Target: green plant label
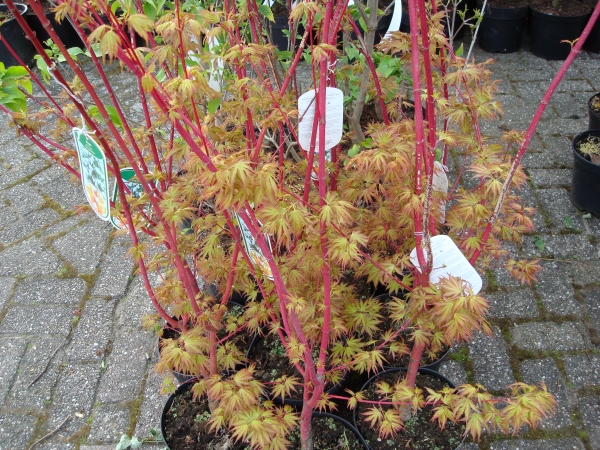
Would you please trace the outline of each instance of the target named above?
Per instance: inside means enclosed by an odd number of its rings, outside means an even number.
[[[446,278],[450,276],[460,278],[465,282],[469,284],[474,294],[477,294],[482,289],[482,280],[480,276],[450,237],[446,235],[439,235],[431,237],[432,270],[430,274],[430,283],[437,284],[441,278]],[[410,255],[410,259],[413,265],[420,271],[420,265],[418,261],[416,249],[413,249]],[[425,256],[427,259],[427,254],[425,251]]]
[[[94,211],[102,220],[109,220],[110,216],[109,190],[108,183],[108,174],[106,158],[100,147],[86,131],[78,128],[74,128],[73,133],[75,144],[79,159],[80,169],[83,188],[86,198]]]
[[[122,168],[120,172],[123,182],[133,197],[138,198],[143,194],[143,187],[136,178],[134,170],[131,168]],[[113,226],[118,229],[122,229],[126,228],[124,217],[117,217],[111,216],[110,221]],[[112,199],[113,202],[116,206],[118,202],[118,185],[117,180],[115,180]]]
[[[258,245],[246,223],[237,213],[235,213],[238,223],[244,246],[249,257],[255,267],[258,266],[264,275],[271,280],[273,279],[273,275],[267,259]],[[272,250],[269,238],[265,234],[265,239],[269,247],[269,249],[272,253]]]

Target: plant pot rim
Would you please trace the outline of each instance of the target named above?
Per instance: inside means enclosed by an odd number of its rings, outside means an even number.
[[[537,15],[546,17],[546,20],[555,21],[568,21],[569,19],[574,20],[578,20],[591,14],[591,8],[585,13],[577,15],[561,15],[554,13],[550,13],[539,10],[535,8],[535,5],[530,4],[529,9],[533,15]]]
[[[592,167],[596,167],[600,172],[600,165],[592,162],[584,157],[576,148],[576,144],[587,137],[590,136],[600,137],[600,129],[591,129],[578,133],[573,139],[571,147],[575,158],[581,160],[584,164]]]
[[[591,104],[593,99],[598,98],[599,102],[600,100],[600,92],[593,94],[588,100],[587,105],[588,103],[588,108],[591,113],[600,118],[600,111],[594,109]],[[587,130],[590,131],[592,130]]]
[[[188,390],[198,381],[198,377],[184,383],[177,387],[176,391],[169,396],[164,405],[161,413],[160,426],[160,430],[163,437],[163,442],[167,449],[171,450],[169,445],[166,441],[165,436],[166,436],[165,429],[165,417],[172,405],[175,397]],[[337,420],[353,432],[356,437],[366,450],[370,448],[356,427],[351,423],[345,419],[332,413],[317,411],[312,411],[312,418],[319,417],[331,418]]]
[[[372,384],[375,380],[383,375],[396,372],[405,372],[408,370],[405,368],[392,368],[379,372],[368,379],[361,388],[360,392],[364,391],[370,384]],[[431,375],[438,378],[445,383],[446,383],[452,388],[456,388],[455,384],[443,375],[436,371],[422,367],[418,369],[419,374]],[[352,416],[354,425],[360,434],[360,430],[357,424],[357,412],[358,408],[356,406],[352,412]],[[467,436],[463,434],[463,438],[460,444],[458,444],[457,449],[461,446]],[[371,446],[367,447],[371,450],[373,450]]]
[[[21,3],[15,3],[15,5],[19,11],[21,15],[24,15],[28,10],[28,5]],[[8,11],[8,7],[6,4],[2,3],[1,5],[0,3],[0,11]],[[9,19],[12,20],[14,19]]]

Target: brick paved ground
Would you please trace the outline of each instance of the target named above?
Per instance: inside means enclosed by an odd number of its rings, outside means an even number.
[[[152,370],[157,355],[154,335],[141,329],[139,317],[151,308],[139,279],[132,278],[132,264],[123,258],[128,241],[111,236],[111,226],[89,213],[74,215],[74,207],[85,202],[81,187],[69,181],[62,169],[52,166],[32,145],[2,125],[0,152],[0,449],[23,450],[70,417],[57,433],[35,448],[42,450],[110,450],[126,430],[140,437],[148,436],[150,428],[157,428],[164,399],[158,392],[161,380]],[[522,194],[538,211],[536,233],[527,237],[515,253],[543,257],[544,272],[535,288],[521,287],[500,271],[490,273],[486,287],[491,304],[495,337],[478,336],[469,346],[456,349],[441,370],[455,382],[477,381],[497,391],[514,381],[536,382],[543,379],[559,401],[558,414],[541,430],[507,438],[503,436],[486,437],[480,444],[465,444],[464,449],[517,450],[600,449],[600,271],[599,256],[600,220],[584,218],[569,202],[571,159],[570,138],[587,127],[586,99],[600,90],[600,55],[582,53],[566,75],[539,126],[530,151],[523,159],[532,181]],[[486,133],[497,134],[508,128],[524,128],[560,63],[545,61],[523,51],[508,55],[497,55],[493,69],[501,87],[500,101],[504,104],[504,119],[486,126]],[[131,80],[114,72],[120,92],[126,92]],[[492,56],[476,49],[477,60]],[[542,239],[545,248],[540,251],[533,241]],[[31,384],[46,365],[44,374]]]

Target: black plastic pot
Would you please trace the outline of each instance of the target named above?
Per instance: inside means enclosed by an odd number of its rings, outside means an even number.
[[[583,46],[583,49],[589,51],[589,52],[600,53],[600,20],[597,20]]]
[[[567,41],[572,41],[578,38],[583,30],[590,15],[589,12],[584,15],[578,16],[557,16],[538,11],[531,8],[530,20],[531,50],[534,55],[549,60],[562,60],[566,59],[570,52],[571,46]]]
[[[600,102],[600,92],[592,96],[588,101],[588,109],[589,121],[588,130],[600,129],[600,112],[593,109],[592,106],[592,102],[596,97]]]
[[[361,391],[365,391],[370,385],[383,375],[384,375],[396,372],[404,372],[407,370],[403,368],[392,368],[377,374],[373,376],[365,383],[361,389]],[[455,386],[451,381],[439,373],[435,371],[429,369],[423,368],[419,368],[419,374],[424,374],[435,377],[447,384],[449,387],[454,388]],[[353,421],[354,425],[361,435],[362,435],[360,427],[358,426],[357,407],[353,411]],[[368,446],[369,450],[374,450],[369,444]],[[462,442],[457,445],[458,449],[462,444]]]
[[[0,33],[3,37],[0,41],[0,60],[6,67],[20,65],[19,61],[11,54],[6,44],[8,44],[18,56],[24,64],[28,65],[33,59],[35,52],[33,45],[15,19],[11,19],[0,25]],[[23,4],[16,4],[17,8],[21,11],[21,15],[25,14],[27,10],[27,6]],[[0,4],[0,12],[4,13],[8,11],[8,7],[4,4]]]
[[[519,50],[529,7],[527,5],[517,8],[504,8],[491,6],[487,6],[478,32],[479,46],[487,52],[494,53],[510,53]],[[477,8],[482,8],[483,4],[479,3]]]
[[[76,47],[83,48],[84,44],[82,40],[73,26],[66,18],[59,24],[54,18],[55,14],[52,12],[45,15],[49,21],[53,29],[57,34],[63,44],[68,48]],[[26,17],[29,25],[36,34],[36,36],[42,43],[50,38],[48,31],[43,27],[41,22],[36,15],[27,15]]]
[[[580,209],[585,210],[597,216],[600,216],[600,165],[595,164],[585,158],[576,150],[578,143],[590,136],[600,137],[600,129],[592,129],[579,134],[574,138],[572,145],[573,156],[574,158],[572,176],[571,199],[575,206]]]
[[[409,16],[408,9],[404,9],[402,14],[401,21],[400,31],[407,33],[410,33],[410,20]],[[454,29],[457,30],[461,26],[463,22],[459,15],[455,13],[454,22]],[[463,39],[465,32],[465,27],[462,27],[456,35],[454,40]],[[449,29],[448,25],[444,22],[444,34],[449,38]],[[457,11],[463,9],[464,9],[464,5],[463,0],[457,6]]]
[[[169,450],[177,450],[175,449],[171,449],[166,439],[165,419],[176,397],[189,390],[194,385],[194,381],[179,386],[175,393],[169,396],[162,410],[160,424],[162,436],[165,440],[164,443]],[[315,411],[311,414],[313,418],[330,418],[343,424],[344,427],[353,433],[363,446],[365,450],[369,450],[369,447],[354,425],[342,418],[329,413]]]
[[[285,30],[289,30],[288,17],[286,16],[276,16],[273,23],[271,23],[272,36],[273,44],[281,51],[287,51],[289,39],[283,32]]]

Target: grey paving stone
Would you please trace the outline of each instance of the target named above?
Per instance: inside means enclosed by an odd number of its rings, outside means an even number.
[[[67,351],[67,355],[70,361],[89,362],[97,361],[98,362],[102,361],[112,332],[113,314],[115,305],[114,301],[94,298],[87,301],[79,321],[73,335],[72,340]]]
[[[576,102],[570,92],[555,92],[550,101],[550,105],[560,118],[568,118],[575,119],[579,118],[573,116],[587,116],[587,109],[584,103]]]
[[[582,309],[580,304],[575,300],[575,296],[570,277],[568,263],[561,263],[554,261],[540,261],[543,270],[538,275],[538,282],[536,290],[546,311],[553,314],[562,315],[581,315]]]
[[[131,245],[130,239],[126,236],[116,236],[112,241],[109,249],[100,267],[100,274],[92,290],[92,295],[103,296],[113,296],[124,295],[126,287],[129,282],[131,273],[134,265],[130,257],[125,254],[128,249]]]
[[[512,335],[515,345],[522,349],[532,351],[561,351],[584,350],[587,346],[587,331],[579,329],[577,324],[573,322],[566,322],[559,324],[552,322],[534,322],[515,325],[512,330]]]
[[[552,188],[550,189],[541,189],[537,191],[541,206],[547,214],[552,226],[553,230],[574,230],[585,231],[582,216],[573,205],[566,189],[562,188]]]
[[[32,304],[50,304],[77,305],[82,299],[86,289],[86,284],[82,279],[78,278],[68,279],[46,278],[27,278],[20,283],[15,291],[13,299],[13,303]]]
[[[32,435],[37,418],[31,415],[11,414],[2,414],[0,417],[0,442],[3,450],[25,450]]]
[[[573,282],[574,286],[578,287],[582,287],[594,284],[598,284],[600,281],[600,264],[596,261],[590,260],[592,261],[573,261],[570,265]]]
[[[73,316],[74,308],[55,305],[42,305],[33,307],[29,306],[14,306],[10,307],[0,326],[0,334],[6,333],[19,334],[29,334],[66,336],[70,332]]]
[[[592,395],[591,394],[578,397],[579,410],[581,414],[587,431],[589,436],[591,447],[594,450],[600,449],[600,398],[598,394]]]
[[[91,413],[92,417],[91,429],[88,438],[88,442],[101,443],[118,442],[121,436],[127,429],[129,425],[130,415],[129,408],[119,405],[112,405],[101,405],[94,408]]]
[[[528,172],[532,181],[537,188],[544,188],[564,186],[569,186],[571,183],[571,170],[567,169],[528,169]]]
[[[75,445],[71,443],[63,442],[47,442],[40,444],[36,445],[35,449],[38,450],[75,450]]]
[[[160,430],[160,420],[162,408],[169,396],[161,394],[161,388],[164,377],[164,375],[154,372],[154,366],[157,361],[158,350],[156,350],[153,357],[150,362],[148,369],[148,373],[144,389],[143,398],[134,434],[139,437],[146,436],[150,436],[150,429]]]
[[[591,319],[595,329],[600,331],[600,287],[595,289],[586,290],[584,291],[580,291],[583,301],[587,308],[587,314]]]
[[[61,166],[57,164],[52,164],[51,166],[37,174],[29,180],[29,183],[38,187],[41,187],[49,183],[58,179],[66,180],[72,176],[66,169]],[[41,189],[40,188],[40,192],[46,194],[45,190]]]
[[[489,294],[485,294],[485,297],[488,301],[490,305],[489,313],[489,317],[496,318],[531,318],[539,316],[539,310],[535,299],[531,290],[526,288],[517,290],[503,291],[497,291]]]
[[[83,205],[87,203],[80,181],[74,182],[76,181],[71,182],[61,178],[44,185],[44,193],[63,208],[68,211],[74,209],[79,205]]]
[[[488,389],[493,391],[504,390],[515,381],[513,373],[510,367],[509,360],[505,344],[500,331],[497,327],[492,327],[493,336],[487,336],[480,333],[476,333],[474,338],[469,345],[470,353],[470,358],[472,362],[475,378],[477,382],[483,384]]]
[[[547,234],[543,235],[535,235],[542,239],[544,244],[544,249],[541,250],[533,244],[534,236],[523,236],[523,251],[525,256],[532,257],[552,257],[557,259],[576,260],[597,259],[597,250],[585,234],[570,234],[550,235]]]
[[[579,388],[593,386],[600,386],[600,355],[594,354],[587,354],[585,355],[569,355],[564,357],[565,369],[569,380],[575,388]]]
[[[32,159],[34,155],[20,144],[17,140],[8,140],[0,145],[0,158],[2,158],[2,162],[12,167],[20,165]]]
[[[453,383],[457,386],[468,383],[468,377],[463,365],[460,363],[451,359],[447,359],[443,361],[440,367],[439,372],[447,378]]]
[[[9,201],[10,203],[17,212],[23,216],[27,215],[37,209],[44,204],[45,201],[41,195],[36,192],[33,188],[26,184],[20,184],[6,190],[2,194],[3,198]]]
[[[542,381],[547,387],[549,392],[553,394],[558,404],[556,408],[556,414],[552,417],[544,420],[543,428],[553,430],[572,425],[570,410],[570,404],[565,383],[561,377],[555,363],[551,358],[539,360],[530,360],[524,361],[521,365],[521,374],[524,382],[530,384],[538,384]]]
[[[6,245],[21,239],[43,227],[59,217],[56,212],[49,208],[43,208],[43,209],[36,211],[17,221],[12,223],[1,231],[0,232],[0,242]]]
[[[61,267],[61,263],[57,257],[43,246],[38,238],[33,237],[5,250],[0,253],[0,276],[28,275],[45,274],[53,273]]]
[[[8,299],[16,282],[15,278],[7,277],[0,277],[0,311],[2,310]]]
[[[16,375],[20,359],[26,349],[27,341],[22,338],[5,338],[0,340],[0,361],[3,361],[0,365],[0,405],[3,404]]]
[[[579,439],[573,438],[564,438],[562,439],[552,439],[530,440],[524,440],[518,439],[495,442],[490,445],[490,450],[572,450],[584,450],[584,446]]]
[[[20,180],[32,175],[48,166],[48,162],[38,158],[32,160],[19,166],[6,171],[0,175],[0,189],[3,189],[11,185]]]
[[[94,218],[88,213],[89,214],[77,215],[73,215],[54,224],[49,226],[45,229],[41,230],[42,236],[49,236],[54,237],[57,235],[61,235],[68,232],[73,230],[76,226],[81,225],[87,221]]]
[[[90,221],[76,228],[64,236],[54,241],[53,246],[61,255],[71,262],[76,269],[81,273],[92,273],[98,265],[100,257],[106,245],[109,233],[112,231],[112,226],[99,220]]]
[[[104,403],[115,403],[137,398],[140,392],[141,382],[151,354],[156,343],[155,335],[151,332],[133,331],[118,333],[114,338],[112,350],[106,363],[107,370],[103,375],[98,390],[97,396],[98,400]]]
[[[572,168],[573,160],[571,149],[571,140],[565,136],[544,136],[543,141],[545,145],[545,148],[542,153],[551,160],[553,168],[561,168],[568,169]]]
[[[101,368],[100,364],[89,364],[87,365],[69,365],[65,367],[60,376],[54,394],[49,416],[45,426],[50,431],[60,424],[68,415],[79,413],[84,417],[74,416],[61,430],[63,435],[70,436],[84,425],[91,411],[94,400],[95,392],[101,373]]]
[[[64,355],[64,350],[60,350],[50,359],[55,350],[65,345],[65,341],[63,337],[40,336],[28,338],[28,343],[26,351],[21,358],[18,372],[11,390],[6,401],[7,406],[13,408],[33,408],[40,411],[44,409],[46,405],[52,402],[52,391],[58,378]],[[46,366],[46,370],[42,373]]]
[[[35,449],[38,450],[75,450],[76,448],[75,444],[70,443],[66,442],[47,442],[36,445]],[[59,437],[54,439],[60,439]]]
[[[116,313],[117,323],[120,327],[127,327],[133,329],[141,329],[141,318],[146,314],[155,312],[147,293],[144,287],[140,277],[136,277],[130,286],[126,295],[118,304]]]
[[[2,202],[0,202],[0,227],[4,227],[14,222],[19,219],[17,212],[13,208],[8,206]]]

